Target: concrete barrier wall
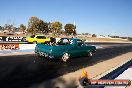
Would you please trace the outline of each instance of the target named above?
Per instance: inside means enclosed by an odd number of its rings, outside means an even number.
[[[36,44],[0,44],[0,50],[22,50],[35,49]]]
[[[35,49],[36,44],[19,44],[19,49],[22,50]]]
[[[13,55],[27,53],[33,53],[35,49],[36,44],[0,44],[0,56],[5,55],[12,55],[13,53]],[[15,48],[16,47],[18,48]]]
[[[19,44],[0,44],[0,50],[14,50],[19,49]]]

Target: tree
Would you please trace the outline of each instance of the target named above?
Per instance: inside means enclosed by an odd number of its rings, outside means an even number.
[[[43,33],[48,33],[49,32],[48,23],[43,21],[44,20],[39,20],[37,23],[37,29]]]
[[[69,34],[76,34],[76,26],[73,24],[66,24],[64,27],[66,33]]]
[[[19,28],[19,31],[24,32],[26,30],[26,26],[22,24],[21,24]]]
[[[30,33],[31,31],[33,35],[34,34],[38,32],[47,33],[49,32],[48,24],[49,25],[47,22],[45,22],[42,20],[36,17],[32,17],[29,19],[28,26],[28,30]]]
[[[52,33],[59,33],[60,32],[62,28],[62,24],[59,22],[52,22],[51,24],[50,22],[49,28]]]
[[[93,34],[92,37],[97,37],[97,35],[95,34]]]
[[[4,29],[2,28],[4,27],[0,26],[0,31]]]
[[[14,28],[14,26],[9,24],[5,24],[4,26],[4,30],[6,30],[10,32],[12,32]]]
[[[36,17],[31,17],[29,18],[28,27],[28,31],[32,33],[33,34],[34,34],[38,31],[38,27],[39,19]]]
[[[17,27],[13,27],[13,31],[11,32],[15,32],[19,30],[19,28]]]
[[[132,41],[132,37],[128,37],[128,41]]]

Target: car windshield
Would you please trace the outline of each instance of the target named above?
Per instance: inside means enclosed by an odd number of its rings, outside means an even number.
[[[29,37],[33,38],[36,37],[34,36],[36,35],[33,35]]]
[[[35,38],[40,39],[46,39],[46,37],[44,36],[38,36]]]
[[[84,41],[83,41],[79,39],[78,38],[77,42],[79,46],[84,44]]]

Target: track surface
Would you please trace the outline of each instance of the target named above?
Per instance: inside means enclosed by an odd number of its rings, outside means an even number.
[[[35,60],[39,58],[35,55],[31,55],[13,56],[6,56],[0,57],[0,88],[25,88],[30,87],[35,84],[38,84],[49,79],[57,77],[67,73],[75,71],[81,69],[82,67],[86,67],[89,66],[94,65],[99,62],[101,62],[105,60],[111,59],[113,57],[118,56],[124,53],[131,52],[132,50],[132,44],[100,44],[100,46],[104,46],[107,48],[99,49],[98,49],[96,53],[92,58],[84,57],[80,57],[71,59],[68,63],[63,63],[60,61],[56,61],[52,62],[44,59],[45,60]],[[96,43],[95,45],[97,45]]]

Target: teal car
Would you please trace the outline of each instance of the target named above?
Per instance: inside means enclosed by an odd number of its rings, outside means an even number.
[[[67,62],[70,58],[82,56],[93,56],[94,52],[95,54],[96,48],[95,46],[88,45],[84,43],[85,42],[80,39],[74,38],[61,38],[57,43],[53,45],[47,44],[37,44],[35,48],[35,53],[39,55],[40,56],[41,56],[51,59],[60,59],[64,62]]]

